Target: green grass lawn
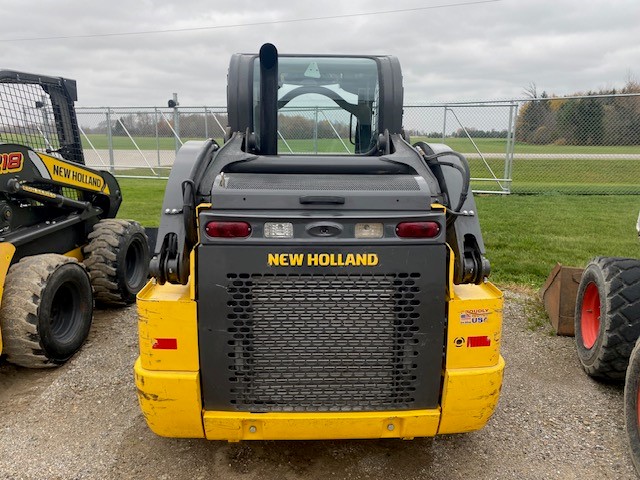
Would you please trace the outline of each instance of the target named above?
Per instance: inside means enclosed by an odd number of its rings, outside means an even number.
[[[503,196],[481,195],[476,197],[488,257],[492,265],[492,280],[502,285],[513,284],[536,288],[541,286],[556,262],[571,266],[584,266],[593,256],[640,256],[640,247],[635,230],[635,224],[640,206],[640,200],[637,196],[623,195],[598,196],[554,195],[515,195]],[[158,226],[166,180],[119,179],[125,200],[118,216],[122,218],[133,218],[148,226]]]
[[[623,160],[619,159],[607,160],[567,159],[521,159],[515,158],[513,162],[511,192],[516,193],[543,193],[547,192],[589,194],[594,192],[604,194],[611,193],[640,194],[640,165],[640,160]],[[491,178],[491,170],[498,178],[504,178],[504,161],[497,159],[487,159],[490,170],[482,160],[471,158],[469,162],[471,169],[472,177],[481,178]],[[473,182],[472,187],[477,190],[489,188],[493,190],[500,189],[495,183],[481,182]]]
[[[635,225],[640,207],[640,199],[636,196],[615,196],[533,195],[529,196],[512,195],[508,196],[477,196],[477,203],[488,255],[493,267],[492,278],[499,283],[514,283],[537,288],[541,286],[557,261],[565,265],[582,267],[594,256],[640,256],[640,247],[635,229]]]
[[[118,214],[118,218],[123,218],[136,220],[145,226],[152,227],[158,227],[160,215],[166,184],[166,180],[120,178],[118,179],[123,195],[123,202]]]

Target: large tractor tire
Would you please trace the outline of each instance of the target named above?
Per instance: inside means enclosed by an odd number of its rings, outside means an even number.
[[[10,268],[6,277],[0,313],[0,319],[4,348],[8,361],[17,365],[34,368],[52,367],[64,363],[82,346],[90,330],[93,312],[93,302],[91,285],[86,269],[73,258],[55,254],[43,254],[24,258]]]
[[[636,470],[640,476],[640,381],[640,341],[637,341],[635,347],[631,354],[627,371],[624,392],[624,401],[625,423],[629,446],[633,463]]]
[[[640,334],[640,260],[624,258],[600,257],[591,261],[584,271],[578,290],[575,317],[575,335],[578,357],[585,371],[592,377],[608,381],[620,381],[624,379],[631,352]]]
[[[146,283],[148,275],[149,261],[149,250],[147,236],[139,223],[134,221],[114,219],[104,219],[97,223],[89,235],[89,243],[83,249],[84,261],[90,276],[95,295],[96,304],[106,306],[118,306],[130,304],[135,302],[136,295]]]

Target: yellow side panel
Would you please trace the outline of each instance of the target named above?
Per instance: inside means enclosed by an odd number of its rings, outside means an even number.
[[[202,410],[199,374],[195,372],[157,372],[145,370],[142,366],[141,359],[138,358],[134,367],[135,379],[140,406],[149,427],[156,435],[175,438],[204,438],[204,433],[202,423]]]
[[[498,363],[502,323],[503,295],[493,284],[488,282],[480,285],[454,285],[453,290],[453,298],[450,298],[448,306],[448,318],[447,341],[446,369],[461,368],[484,367],[494,366]]]
[[[15,246],[10,243],[2,242],[4,243],[0,243],[0,300],[3,294],[5,281],[7,272],[9,268],[11,260],[15,252]],[[3,349],[1,330],[0,331],[0,354],[2,353]]]
[[[249,440],[309,440],[375,438],[409,438],[434,436],[437,431],[440,415],[439,409],[426,410],[373,412],[307,413],[253,413],[204,411],[204,426],[207,439],[232,441]]]
[[[457,433],[466,432],[480,429],[485,425],[493,413],[497,404],[501,388],[504,365],[504,361],[501,355],[496,366],[485,368],[471,368],[446,371],[443,388],[442,405],[442,415],[438,434]]]
[[[157,284],[152,280],[138,293],[137,298],[140,353],[141,365],[148,370],[152,370],[197,372],[199,368],[199,360],[196,303],[190,297],[190,289],[189,285]],[[167,342],[174,343],[176,348],[153,348]]]

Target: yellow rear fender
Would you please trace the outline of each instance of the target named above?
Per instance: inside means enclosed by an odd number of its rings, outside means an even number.
[[[196,303],[190,296],[190,285],[176,285],[168,283],[160,285],[151,280],[137,295],[138,318],[141,367],[145,369],[154,371],[199,372],[198,333]]]

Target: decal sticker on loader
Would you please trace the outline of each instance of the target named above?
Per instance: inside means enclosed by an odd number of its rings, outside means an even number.
[[[460,323],[464,325],[473,324],[483,324],[487,322],[491,310],[485,309],[472,309],[470,310],[466,310],[461,312],[460,317]]]
[[[285,267],[308,266],[314,267],[335,266],[375,266],[379,264],[379,259],[377,254],[373,253],[349,253],[345,254],[327,253],[268,253],[267,262],[269,266]]]
[[[20,152],[13,152],[9,153],[4,153],[0,154],[0,174],[12,173],[19,172],[23,169],[24,161],[24,155]]]
[[[46,155],[40,155],[40,156],[53,180],[70,186],[82,188],[90,190],[103,192],[109,194],[109,190],[102,177],[94,173],[84,169],[79,166],[75,166]]]

